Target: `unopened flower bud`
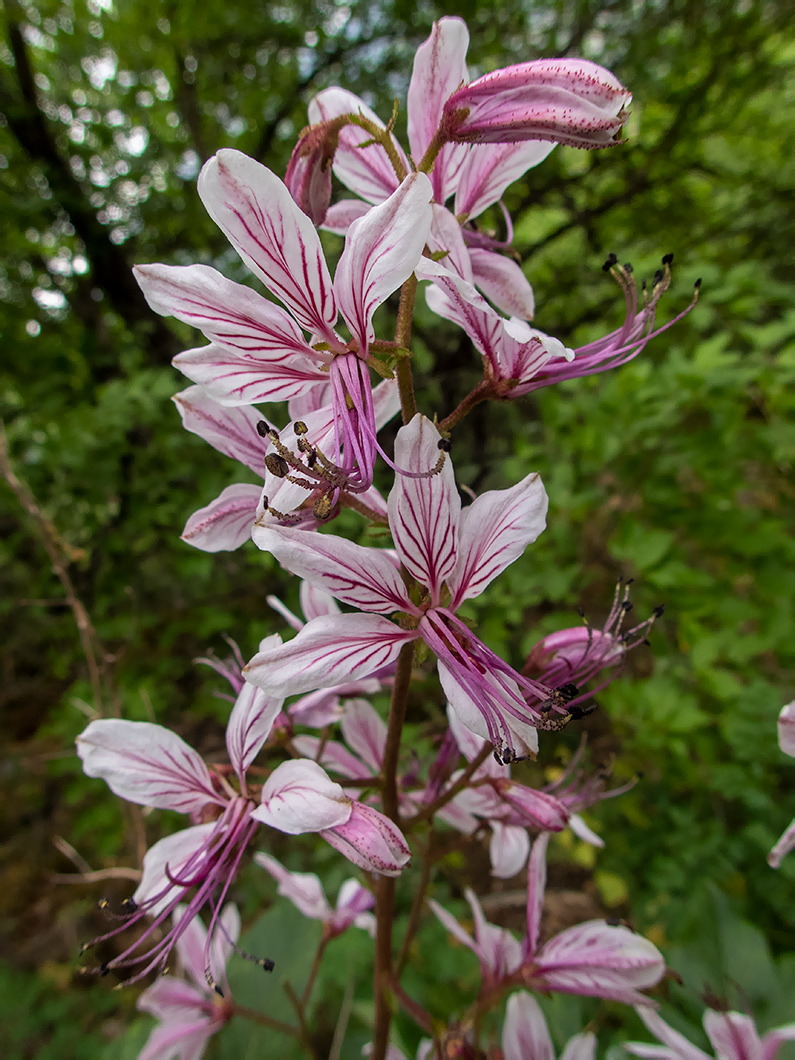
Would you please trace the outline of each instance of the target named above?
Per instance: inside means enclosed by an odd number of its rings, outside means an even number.
[[[610,147],[619,141],[631,95],[611,73],[595,63],[578,59],[534,60],[500,69],[475,80],[452,94],[445,103],[441,129],[448,142],[515,142],[529,140],[546,140],[583,148]]]
[[[296,203],[315,225],[322,225],[329,207],[331,196],[332,163],[338,142],[340,125],[339,120],[312,125],[303,130],[290,158],[285,177],[285,184]]]

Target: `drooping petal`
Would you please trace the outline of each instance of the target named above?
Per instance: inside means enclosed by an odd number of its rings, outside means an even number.
[[[378,773],[382,765],[387,733],[386,724],[367,700],[357,699],[347,702],[341,726],[344,739],[351,749],[355,752],[370,766],[374,773]]]
[[[472,890],[467,888],[464,894],[471,908],[483,978],[489,977],[497,983],[517,969],[521,962],[521,947],[510,931],[496,926],[486,921],[478,899]]]
[[[257,425],[262,419],[261,412],[250,406],[227,407],[213,400],[201,386],[194,385],[172,397],[182,418],[182,424],[185,429],[201,437],[216,449],[240,462],[261,476],[264,470],[264,458],[268,444],[258,433]]]
[[[557,991],[617,1000],[629,1004],[642,1004],[644,999],[639,990],[655,985],[666,971],[663,957],[651,942],[621,925],[615,927],[597,919],[563,931],[547,943],[534,959],[538,973],[548,988]]]
[[[146,722],[132,722],[119,719],[102,719],[91,722],[75,742],[87,776],[103,778],[114,793],[122,798],[142,805],[175,810],[182,813],[199,812],[208,803],[225,804],[214,790],[209,773],[201,757],[178,736],[164,727]]]
[[[754,1021],[750,1016],[735,1012],[724,1013],[708,1010],[703,1015],[703,1025],[717,1056],[724,1060],[763,1060],[762,1044]]]
[[[782,751],[790,756],[795,757],[795,701],[784,706],[781,711],[778,720],[778,733],[779,745]]]
[[[282,527],[255,526],[252,535],[255,544],[261,549],[272,554],[283,568],[305,580],[317,588],[325,590],[343,602],[370,612],[389,614],[397,610],[414,610],[399,571],[399,564],[390,551],[361,546],[336,535],[326,534],[308,534],[304,531]]]
[[[319,758],[317,757],[321,747],[321,740],[317,737],[305,735],[300,735],[293,738],[293,748],[303,757],[317,761],[323,766],[338,774],[351,779],[365,779],[372,776],[372,770],[342,744],[333,740],[326,740]]]
[[[596,1060],[596,1049],[597,1041],[596,1037],[593,1033],[587,1032],[575,1036],[570,1039],[561,1055],[560,1060]]]
[[[510,825],[506,825],[496,820],[491,822],[492,826],[492,834],[490,842],[490,858],[492,869],[491,873],[494,877],[505,879],[511,878],[519,873],[526,864],[530,849],[530,841],[526,828]]]
[[[442,262],[444,267],[451,270],[467,282],[473,283],[473,273],[471,253],[465,242],[459,222],[447,208],[437,204],[433,204],[432,222],[428,238],[429,249],[436,254],[443,254]]]
[[[602,849],[605,845],[604,841],[598,834],[593,831],[579,814],[572,814],[568,822],[569,826],[574,834],[581,840]]]
[[[369,805],[354,800],[349,820],[345,823],[321,832],[324,839],[357,866],[368,871],[387,876],[398,876],[411,857],[411,852],[401,831],[391,820]]]
[[[340,310],[359,346],[360,355],[364,357],[374,336],[372,317],[377,307],[412,275],[427,240],[432,218],[431,202],[432,192],[428,177],[422,173],[411,173],[388,199],[351,224],[347,233],[345,247],[335,273],[334,288]]]
[[[179,935],[176,943],[179,962],[181,967],[190,977],[203,993],[207,993],[207,984],[205,978],[205,967],[204,950],[207,937],[207,933],[199,917],[192,917]],[[172,917],[172,921],[175,927],[181,922],[187,911],[187,905],[181,904],[176,907]]]
[[[509,780],[499,784],[500,796],[529,826],[552,832],[560,831],[569,823],[569,813],[564,803],[549,793],[536,790]]]
[[[398,186],[399,180],[383,146],[379,144],[371,144],[366,147],[359,146],[372,139],[371,133],[355,125],[347,125],[340,130],[339,141],[333,164],[333,172],[344,185],[370,203],[382,203]],[[308,115],[310,123],[330,120],[345,114],[357,114],[371,122],[381,131],[385,128],[384,124],[371,109],[358,97],[349,91],[336,87],[331,87],[319,93],[309,104]],[[411,167],[397,141],[392,137],[393,147],[405,171],[409,171]]]
[[[428,904],[434,914],[442,924],[458,941],[471,950],[477,955],[479,955],[479,949],[474,939],[451,914],[434,899],[428,899]]]
[[[531,851],[528,867],[527,920],[527,932],[524,944],[525,956],[532,958],[537,950],[546,884],[546,858],[549,839],[549,833],[542,833],[534,842]]]
[[[339,784],[331,780],[323,769],[315,763],[305,760],[286,761],[278,766],[265,782],[261,794],[261,805],[252,811],[252,818],[288,834],[301,834],[307,832],[314,832],[344,824],[351,816],[351,804]]]
[[[242,791],[246,791],[245,774],[272,730],[274,721],[282,708],[283,699],[269,696],[261,689],[246,682],[238,695],[227,726],[226,735],[226,744],[230,760],[240,780]],[[275,634],[262,641],[259,649],[266,650],[281,643],[281,638]]]
[[[371,207],[370,203],[361,199],[343,199],[330,206],[322,226],[323,230],[344,236],[353,222],[363,216]]]
[[[767,859],[771,868],[779,868],[784,857],[795,848],[795,819],[794,819],[771,850]]]
[[[514,317],[532,319],[534,312],[534,298],[532,288],[518,263],[507,256],[477,247],[468,249],[474,283],[498,309]]]
[[[348,879],[341,885],[336,904],[336,913],[355,916],[372,908],[375,903],[375,895],[356,879]]]
[[[405,631],[383,617],[366,614],[346,614],[318,618],[309,623],[293,640],[281,647],[257,654],[244,670],[246,679],[274,695],[289,695],[320,688],[327,688],[355,678],[366,677],[394,661],[404,643],[416,637],[416,631]]]
[[[516,144],[492,145],[471,145],[462,171],[456,193],[454,212],[457,216],[463,215],[468,219],[476,218],[486,209],[500,200],[508,186],[516,181],[529,169],[542,162],[553,149],[554,143],[539,140]]]
[[[457,563],[448,582],[453,593],[451,609],[456,610],[463,601],[480,595],[492,580],[523,554],[527,546],[535,540],[545,528],[548,505],[548,498],[538,473],[531,473],[510,489],[490,491],[481,495],[462,512],[459,524],[459,541]]]
[[[179,878],[184,870],[193,871],[204,858],[202,851],[215,829],[215,824],[211,823],[187,828],[164,838],[153,845],[145,854],[142,865],[142,877],[132,898],[139,906],[146,902],[149,915],[155,916],[164,909],[186,889],[181,886],[171,884],[170,878]]]
[[[208,213],[224,232],[245,263],[291,311],[301,326],[316,335],[333,342],[337,310],[330,277],[317,232],[311,220],[301,211],[280,179],[264,166],[236,150],[222,149],[204,165],[198,180],[198,191]]]
[[[306,620],[310,621],[314,618],[326,615],[333,615],[342,613],[332,595],[306,581],[302,581],[299,593],[302,611]]]
[[[700,1049],[693,1045],[687,1038],[664,1021],[653,1007],[649,1005],[640,1004],[635,1006],[635,1010],[648,1030],[662,1043],[668,1047],[669,1055],[686,1060],[709,1060],[708,1055]],[[625,1043],[625,1048],[629,1048],[639,1043]]]
[[[407,99],[408,135],[411,152],[415,162],[419,164],[440,124],[445,103],[451,94],[468,80],[466,57],[469,41],[469,33],[463,20],[457,17],[443,17],[434,23],[430,36],[416,51]],[[432,177],[436,201],[442,204],[456,189],[461,168],[466,158],[466,149],[455,145],[446,145],[435,161]]]
[[[452,462],[446,457],[440,472],[421,478],[410,478],[398,474],[388,498],[389,521],[394,542],[403,563],[410,574],[430,589],[434,603],[439,601],[442,584],[453,571],[457,559],[458,529],[461,503],[455,484]],[[418,413],[409,424],[401,428],[395,441],[395,461],[398,467],[415,473],[432,472],[439,462],[441,436],[430,420]]]
[[[241,920],[238,908],[232,903],[228,903],[224,908],[218,921],[217,928],[213,933],[210,946],[210,966],[219,982],[223,984],[227,984],[226,967],[239,937],[241,929]]]
[[[502,1035],[502,1049],[504,1060],[555,1060],[554,1050],[544,1016],[535,998],[524,990],[511,995],[508,1001]]]
[[[263,488],[251,484],[239,483],[228,487],[214,500],[190,516],[181,535],[182,540],[206,552],[230,551],[238,548],[250,540]]]
[[[216,343],[205,346],[189,349],[177,355],[172,362],[187,377],[204,388],[213,399],[224,405],[250,405],[262,402],[288,400],[304,394],[313,387],[323,383],[327,379],[316,362],[302,354],[289,351],[265,357],[256,352],[232,352]]]
[[[278,893],[287,898],[308,918],[323,920],[331,918],[332,912],[319,879],[316,874],[290,872],[274,858],[266,854],[257,852],[254,856],[254,861],[267,871],[278,883]]]
[[[196,1013],[192,1020],[167,1021],[156,1026],[151,1033],[142,1050],[138,1055],[137,1060],[173,1060],[176,1056],[181,1060],[200,1060],[208,1040],[220,1027],[220,1023],[201,1013]]]
[[[769,1032],[762,1036],[763,1060],[775,1060],[782,1044],[786,1041],[795,1041],[795,1023],[784,1025]]]
[[[206,999],[206,989],[198,990],[192,985],[184,980],[166,974],[158,979],[140,995],[136,1002],[136,1008],[159,1019],[175,1021],[179,1019],[188,1021],[196,1017],[201,1011]],[[203,964],[201,973],[203,977]]]

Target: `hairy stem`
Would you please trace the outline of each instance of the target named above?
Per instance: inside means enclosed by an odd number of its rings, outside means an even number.
[[[395,342],[397,347],[408,351],[410,347],[414,306],[418,282],[417,277],[412,274],[402,287],[396,325]],[[403,423],[407,425],[417,412],[410,356],[403,356],[398,359],[395,369],[401,402]]]
[[[310,970],[301,1000],[302,1009],[306,1009],[317,974],[320,968],[329,938],[324,934],[319,944]]]
[[[439,431],[448,431],[462,420],[475,406],[491,397],[495,396],[493,383],[485,378],[468,394],[464,398],[456,408],[438,424]]]
[[[408,959],[410,948],[419,926],[422,912],[422,908],[434,863],[434,853],[435,833],[431,830],[423,856],[420,877],[416,888],[406,931],[395,966],[394,976],[398,981]]]
[[[308,1027],[305,1019],[304,1006],[302,1001],[297,995],[292,985],[289,981],[285,981],[283,985],[289,1000],[296,1014],[299,1026],[297,1035],[301,1040],[313,1060],[318,1060],[316,1052],[312,1043]]]

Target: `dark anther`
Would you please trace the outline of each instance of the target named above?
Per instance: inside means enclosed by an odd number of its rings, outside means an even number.
[[[578,606],[577,608],[577,612],[580,617],[583,618],[585,617],[585,612],[583,607],[582,606]]]
[[[294,431],[296,435],[305,435],[308,430],[307,425],[303,421],[297,420],[294,424]]]
[[[289,473],[289,466],[286,460],[282,457],[276,454],[270,453],[265,458],[265,464],[268,471],[276,477],[283,478]]]
[[[452,446],[451,440],[443,438],[440,438],[438,444],[438,449],[443,452],[447,453],[451,452]]]
[[[317,461],[317,453],[311,450],[307,454],[306,464],[309,469],[313,469]]]
[[[618,259],[616,253],[610,253],[607,259],[602,267],[603,271],[607,272],[617,263]]]
[[[617,917],[606,918],[606,925],[613,927],[617,927],[621,925],[621,919]]]
[[[662,264],[670,266],[672,263],[674,257],[674,253],[667,253],[662,259]]]
[[[257,421],[256,428],[257,432],[260,436],[264,438],[268,437],[270,430],[268,423],[264,420]]]
[[[628,600],[624,600],[621,604],[622,610],[626,613],[632,610],[634,606],[632,602]]]
[[[263,496],[261,500],[262,505],[264,510],[268,511],[269,507],[269,500],[267,496]]]
[[[701,278],[698,278],[695,282],[694,286],[696,290],[700,288],[702,282]]]
[[[99,973],[103,978],[109,974],[109,966],[107,962],[100,964]]]
[[[274,968],[274,961],[270,959],[262,959],[262,965],[263,969],[267,972],[272,972]]]
[[[564,703],[568,703],[579,694],[579,687],[575,684],[570,682],[556,688],[556,690],[562,699]]]
[[[633,267],[631,263],[627,262],[628,263],[624,263],[623,267],[625,271],[626,272],[630,274],[634,272]]]
[[[628,578],[625,584],[625,588],[626,586],[627,588],[633,584],[635,579],[633,578]]]
[[[665,609],[665,605],[658,605],[653,609],[652,613],[655,617],[659,617],[663,614]]]
[[[593,699],[583,704],[578,704],[569,707],[569,714],[572,719],[577,720],[581,720],[597,710],[598,706]]]
[[[213,988],[215,993],[221,998],[223,999],[225,995],[218,984],[214,984]]]
[[[645,292],[647,288],[646,279],[642,280],[641,289]]]
[[[138,909],[138,905],[133,898],[127,898],[122,901],[122,907],[125,913],[131,914],[136,912]]]
[[[662,281],[664,274],[661,270],[657,270],[654,275],[653,280],[653,286],[655,286]]]

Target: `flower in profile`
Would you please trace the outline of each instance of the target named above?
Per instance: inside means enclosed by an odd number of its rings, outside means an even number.
[[[707,1009],[703,1017],[703,1025],[718,1060],[774,1060],[784,1042],[795,1040],[795,1023],[785,1025],[760,1036],[752,1016],[734,1012],[719,1012]],[[658,1039],[662,1047],[640,1042],[626,1042],[622,1044],[626,1051],[633,1055],[651,1060],[711,1060],[710,1055],[694,1045],[662,1019],[654,1009],[647,1005],[638,1004],[636,1010],[647,1029]]]
[[[308,918],[320,920],[324,926],[324,936],[329,939],[336,937],[353,925],[367,931],[373,938],[375,933],[375,918],[369,911],[376,901],[372,893],[355,879],[348,879],[341,885],[335,909],[330,906],[318,876],[310,873],[292,873],[271,856],[263,853],[256,853],[253,860],[268,872],[278,882],[278,893],[287,898]]]
[[[548,140],[580,148],[600,148],[612,146],[619,142],[622,128],[628,117],[627,107],[632,96],[609,71],[595,63],[580,59],[541,59],[514,65],[485,75],[460,88],[448,97],[444,105],[441,140],[454,143],[511,143],[528,140]]]
[[[524,990],[512,994],[508,1001],[502,1036],[502,1060],[555,1060],[555,1053],[544,1016],[535,998]],[[590,1033],[583,1033],[573,1037],[567,1044],[559,1060],[596,1060],[596,1037]]]
[[[795,757],[795,701],[782,707],[778,720],[778,737],[780,749],[789,756]],[[786,855],[795,848],[795,819],[794,819],[771,850],[768,856],[768,862],[771,867],[778,868]]]
[[[227,727],[226,743],[231,769],[208,769],[200,756],[176,734],[157,724],[110,719],[92,721],[76,742],[86,775],[105,779],[114,794],[138,804],[190,814],[194,824],[155,843],[144,856],[142,878],[131,900],[126,901],[120,927],[87,943],[86,948],[118,934],[149,916],[153,921],[129,948],[100,967],[103,974],[112,969],[138,968],[132,981],[165,966],[176,941],[205,906],[212,910],[204,956],[208,982],[213,982],[209,954],[218,929],[219,911],[260,822],[290,835],[317,832],[354,862],[373,871],[397,875],[411,855],[398,828],[369,806],[363,810],[315,762],[294,760],[281,763],[268,776],[258,793],[246,774],[269,735],[283,702],[246,683],[240,690]],[[185,903],[171,930],[164,930],[168,918]],[[279,637],[263,641],[264,648]]]
[[[485,646],[454,613],[465,600],[476,597],[543,532],[548,498],[538,475],[531,473],[511,489],[484,493],[462,512],[451,463],[445,458],[436,475],[427,476],[446,444],[429,420],[419,414],[397,433],[394,458],[408,472],[427,472],[423,478],[398,475],[388,499],[389,522],[396,551],[361,546],[331,534],[308,534],[283,527],[256,526],[252,537],[259,547],[272,553],[283,567],[365,613],[332,615],[310,621],[291,642],[259,652],[246,666],[246,678],[274,695],[285,696],[369,675],[394,662],[403,644],[421,637],[437,658],[440,681],[450,703],[466,727],[492,743],[503,762],[536,753],[538,727],[555,727],[545,717],[551,708],[566,716],[565,704],[555,691],[518,674]],[[401,564],[420,587],[416,603],[401,576]],[[397,611],[408,616],[405,629],[384,617]]]
[[[197,918],[190,922],[176,941],[178,965],[185,977],[162,976],[141,994],[136,1003],[137,1008],[156,1017],[159,1022],[150,1035],[137,1060],[172,1060],[175,1056],[187,1060],[200,1060],[208,1041],[233,1015],[234,1008],[228,993],[226,964],[240,934],[240,917],[236,907],[228,903],[218,919],[218,930],[210,947],[211,986],[205,975],[205,950],[207,943],[207,933]],[[174,913],[175,925],[181,920],[184,909],[178,906]]]
[[[352,224],[332,283],[316,229],[275,174],[238,151],[224,149],[207,162],[200,173],[198,188],[204,205],[249,268],[282,303],[285,309],[204,265],[172,266],[156,264],[135,267],[135,275],[151,307],[162,315],[172,315],[201,330],[211,344],[179,354],[173,363],[218,402],[232,407],[306,396],[317,386],[331,383],[335,441],[329,454],[308,453],[300,474],[314,487],[324,489],[333,508],[341,489],[362,493],[370,487],[377,448],[374,408],[367,362],[374,337],[373,312],[412,274],[427,241],[431,218],[431,187],[426,175],[410,174],[383,203]],[[347,343],[335,328],[341,314],[353,338]]]

